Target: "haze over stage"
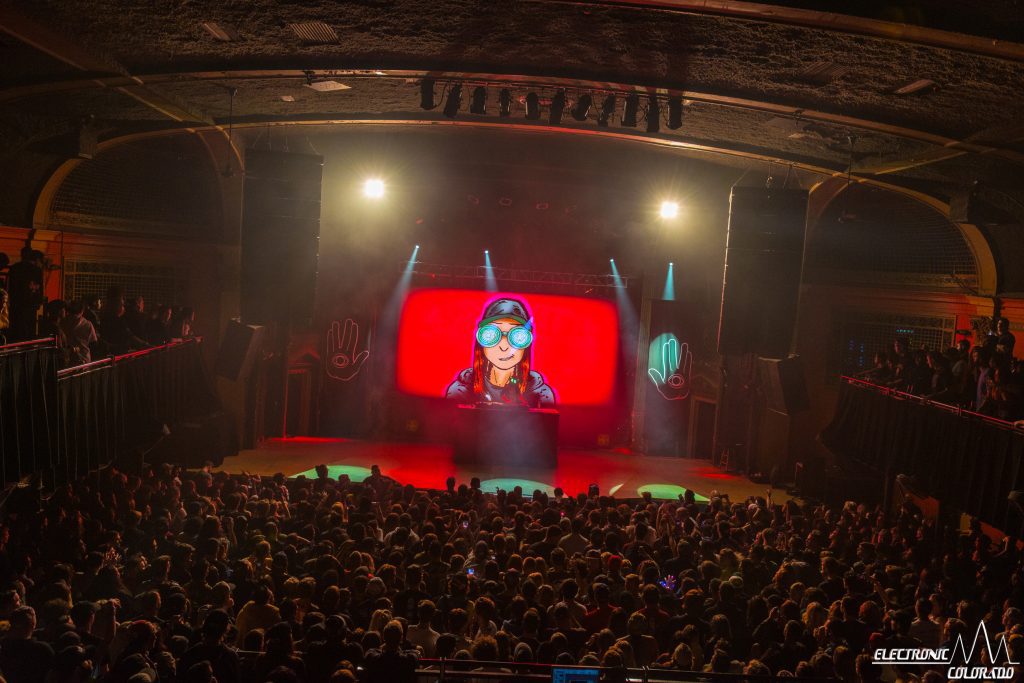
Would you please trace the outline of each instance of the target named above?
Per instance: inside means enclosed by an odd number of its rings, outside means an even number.
[[[303,475],[314,479],[316,465],[327,464],[331,478],[345,473],[356,482],[369,475],[371,466],[377,463],[384,474],[419,488],[443,490],[447,476],[455,477],[457,482],[466,483],[473,477],[480,477],[484,490],[505,489],[520,485],[528,496],[535,487],[553,494],[554,487],[560,487],[569,495],[586,491],[590,484],[597,483],[602,493],[624,498],[636,498],[649,491],[656,500],[675,500],[688,487],[701,497],[707,497],[714,491],[729,494],[732,499],[741,500],[748,496],[763,496],[768,487],[741,476],[724,472],[708,461],[655,457],[624,450],[560,448],[555,467],[536,467],[522,466],[511,469],[500,462],[456,463],[449,446],[441,444],[390,442],[335,438],[298,437],[268,440],[258,449],[242,451],[239,456],[226,460],[219,470],[231,473],[245,472],[266,475],[282,472],[289,476]],[[783,489],[774,489],[773,499],[784,501],[791,498]]]

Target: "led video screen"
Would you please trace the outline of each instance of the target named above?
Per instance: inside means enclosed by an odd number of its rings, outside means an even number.
[[[417,396],[447,398],[461,402],[523,402],[533,407],[584,406],[605,405],[613,400],[619,352],[619,322],[615,305],[610,301],[569,296],[447,289],[419,289],[408,293],[398,324],[396,371],[398,390]]]

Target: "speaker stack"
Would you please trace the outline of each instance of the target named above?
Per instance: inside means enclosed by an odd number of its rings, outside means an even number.
[[[729,451],[733,457],[729,467],[744,469],[752,475],[780,470],[787,479],[792,472],[789,450],[789,417],[807,408],[808,400],[800,359],[790,355],[799,302],[808,197],[807,190],[758,187],[734,187],[731,194],[717,349],[724,358],[725,377],[721,388],[715,449],[716,455]]]
[[[308,325],[312,319],[316,284],[320,221],[323,160],[321,156],[249,149],[246,154],[246,170],[244,190],[241,247],[241,303],[242,323],[249,324]]]
[[[317,276],[323,166],[323,158],[317,155],[249,149],[246,153],[241,245],[241,320],[229,326],[218,362],[218,374],[238,383],[243,393],[243,446],[250,447],[266,436],[282,436],[284,431],[288,344],[292,331],[310,327],[313,319]]]
[[[796,319],[801,275],[808,192],[800,189],[772,190],[760,187],[735,187],[731,192],[729,220],[718,339],[718,353],[725,355],[754,354],[770,358],[785,358],[788,354]]]

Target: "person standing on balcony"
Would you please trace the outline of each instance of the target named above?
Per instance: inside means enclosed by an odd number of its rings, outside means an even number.
[[[99,341],[94,325],[84,317],[85,307],[83,301],[79,300],[71,303],[68,309],[68,313],[60,322],[60,327],[67,342],[68,352],[68,365],[75,366],[91,362],[91,346]]]
[[[9,267],[8,286],[10,298],[10,327],[12,340],[27,340],[36,338],[36,322],[38,310],[44,300],[43,287],[42,253],[27,246],[21,250],[21,261]]]

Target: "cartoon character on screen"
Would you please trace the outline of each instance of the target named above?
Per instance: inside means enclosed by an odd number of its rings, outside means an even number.
[[[502,297],[488,304],[476,327],[472,366],[460,372],[446,390],[446,397],[464,402],[482,402],[526,405],[530,407],[549,407],[555,405],[555,394],[539,372],[531,369],[532,347],[535,332],[531,316],[522,301]]]

